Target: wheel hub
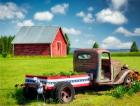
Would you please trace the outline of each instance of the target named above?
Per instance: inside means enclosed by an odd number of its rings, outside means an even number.
[[[65,102],[69,102],[71,99],[71,93],[69,88],[64,88],[61,92],[61,96],[63,101]]]

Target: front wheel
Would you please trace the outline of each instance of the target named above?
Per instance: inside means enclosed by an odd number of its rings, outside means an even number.
[[[73,100],[75,95],[75,91],[72,85],[68,82],[58,82],[60,83],[56,84],[55,91],[55,98],[58,102],[63,103],[68,103],[72,101]]]
[[[131,87],[133,79],[129,74],[125,77],[124,81],[124,85],[127,87]]]

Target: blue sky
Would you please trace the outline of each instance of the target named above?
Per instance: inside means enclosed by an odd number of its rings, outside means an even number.
[[[60,26],[62,27],[64,32],[67,33],[70,39],[71,43],[71,47],[76,48],[91,48],[95,40],[96,41],[98,42],[101,48],[110,49],[129,49],[133,41],[136,41],[137,44],[140,49],[140,12],[139,14],[140,6],[140,0],[0,0],[0,35],[15,35],[19,30],[22,26],[45,25],[45,26],[49,25],[54,26]]]

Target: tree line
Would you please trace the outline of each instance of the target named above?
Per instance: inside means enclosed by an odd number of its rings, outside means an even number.
[[[15,37],[11,35],[7,36],[2,36],[1,34],[0,39],[0,55],[1,53],[4,58],[5,56],[6,58],[7,54],[11,54],[12,52],[12,44],[11,43],[14,38]]]
[[[135,41],[134,40],[130,48],[130,52],[139,52],[138,46],[137,45]],[[96,42],[94,43],[92,48],[99,48],[99,44]]]

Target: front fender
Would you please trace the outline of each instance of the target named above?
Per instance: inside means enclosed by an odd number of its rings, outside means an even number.
[[[123,83],[125,78],[131,71],[132,70],[127,69],[120,71],[120,72],[116,77],[114,81],[114,84],[122,84]]]

